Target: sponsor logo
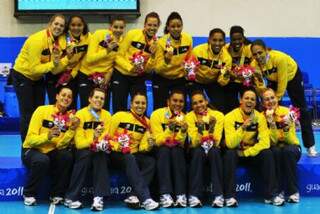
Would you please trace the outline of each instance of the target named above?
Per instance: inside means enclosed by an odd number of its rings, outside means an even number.
[[[320,182],[319,184],[317,183],[315,184],[307,184],[306,187],[306,192],[308,193],[315,192],[319,191],[320,193]]]
[[[130,186],[122,186],[118,187],[113,187],[110,189],[111,195],[124,195],[132,192],[132,187]]]
[[[8,197],[19,196],[23,196],[23,186],[17,186],[19,187],[6,188],[0,189],[0,197]]]
[[[132,187],[130,186],[121,186],[117,187],[111,187],[110,189],[111,195],[125,195],[132,192]],[[93,195],[94,189],[93,191],[93,187],[83,187],[81,191],[81,195],[82,197],[88,195]]]
[[[237,184],[236,185],[236,192],[253,192],[252,189],[252,187],[251,182],[245,182],[247,183]],[[213,186],[211,182],[206,188],[207,193],[208,192],[212,192],[213,190]]]
[[[236,192],[252,192],[251,183],[252,182],[248,182],[246,183],[240,184],[236,184]]]

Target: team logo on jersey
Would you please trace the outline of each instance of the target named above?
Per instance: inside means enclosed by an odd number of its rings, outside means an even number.
[[[235,125],[235,129],[237,129],[241,126],[242,126],[243,123],[240,123],[236,122]]]
[[[54,125],[54,123],[52,121],[48,121],[48,125],[49,127],[53,127]]]
[[[181,51],[184,52],[188,51],[188,47],[183,47]]]

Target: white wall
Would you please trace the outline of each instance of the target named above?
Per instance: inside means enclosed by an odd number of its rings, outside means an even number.
[[[155,11],[159,13],[162,20],[161,33],[167,17],[171,11],[177,11],[183,16],[185,30],[195,36],[206,36],[209,30],[215,27],[219,27],[228,32],[231,25],[238,24],[244,27],[248,36],[263,36],[286,37],[320,37],[320,0],[140,0],[142,16],[133,23],[128,23],[128,29],[142,26],[145,14],[151,11]],[[0,37],[4,37],[25,36],[43,28],[48,20],[44,19],[38,21],[38,23],[33,23],[24,21],[20,21],[13,17],[14,7],[14,0],[0,0]],[[91,31],[99,28],[103,28],[108,25],[91,21],[89,23]]]

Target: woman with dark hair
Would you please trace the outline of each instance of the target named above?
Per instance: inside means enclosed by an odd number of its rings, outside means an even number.
[[[241,26],[235,25],[230,28],[229,37],[230,35],[230,44],[228,45],[227,46],[228,49],[235,58],[234,59],[236,62],[236,64],[239,64],[240,61],[244,61],[242,63],[246,64],[250,64],[251,59],[252,57],[250,53],[250,48],[249,50],[251,41],[244,35],[244,30]],[[243,57],[244,57],[244,59],[240,59]]]
[[[225,43],[225,35],[224,31],[219,28],[215,28],[210,31],[209,36],[208,43],[202,44],[195,47],[192,52],[199,62],[199,66],[197,69],[195,77],[195,82],[191,82],[189,85],[191,92],[198,90],[204,90],[208,96],[212,105],[218,110],[222,112],[226,112],[225,108],[226,102],[230,102],[225,98],[226,93],[223,86],[227,84],[229,79],[224,76],[231,71],[232,58],[230,56],[228,52],[224,47]]]
[[[33,114],[30,122],[27,136],[23,144],[22,154],[22,161],[29,171],[27,181],[24,187],[23,196],[24,194],[24,204],[29,206],[36,204],[36,194],[40,184],[47,173],[50,172],[50,176],[52,180],[52,186],[50,194],[50,200],[55,204],[62,203],[69,180],[73,162],[73,157],[71,152],[67,149],[73,138],[75,131],[79,124],[79,120],[75,117],[73,117],[73,113],[67,111],[72,101],[72,90],[63,86],[58,92],[56,96],[56,101],[55,105],[39,106]]]
[[[66,48],[66,42],[64,34],[65,26],[65,18],[62,14],[57,14],[52,16],[48,24],[47,28],[29,36],[29,37],[24,44],[15,62],[13,69],[13,83],[17,96],[19,105],[20,117],[20,131],[22,142],[24,142],[27,133],[28,127],[32,114],[38,106],[43,105],[45,100],[45,90],[44,75],[50,72],[55,72],[61,66],[66,66],[69,62],[69,58],[66,56],[62,56]]]
[[[296,134],[295,123],[294,117],[297,117],[297,113],[296,109],[290,109],[283,106],[279,106],[277,98],[274,91],[269,88],[263,92],[262,97],[264,109],[264,113],[267,120],[270,132],[270,136],[271,150],[274,156],[275,162],[276,175],[277,177],[279,190],[283,192],[282,196],[284,197],[285,192],[288,196],[288,202],[298,203],[300,199],[298,183],[297,170],[297,163],[301,156],[301,149],[298,138]]]
[[[46,75],[46,84],[49,101],[49,103],[53,103],[56,92],[59,85],[65,85],[71,88],[73,92],[73,102],[71,106],[75,109],[76,105],[78,89],[77,85],[78,85],[77,77],[78,71],[80,67],[81,61],[84,56],[87,52],[88,45],[90,37],[88,26],[83,17],[78,15],[74,15],[69,18],[66,27],[66,42],[67,48],[65,53],[69,59],[68,65],[62,66],[58,69],[59,73],[51,72]]]
[[[183,207],[187,207],[186,188],[186,175],[187,177],[186,169],[186,165],[184,145],[187,135],[187,125],[184,114],[182,111],[184,107],[184,102],[185,98],[183,92],[178,90],[172,90],[167,101],[167,107],[157,109],[152,113],[150,121],[151,125],[151,129],[154,136],[157,149],[157,172],[159,184],[160,200],[161,207],[170,207],[174,206]]]
[[[203,196],[204,184],[204,174],[206,163],[209,163],[209,176],[213,186],[213,190],[212,194],[213,198],[211,206],[216,207],[223,207],[224,203],[223,193],[222,162],[220,144],[223,129],[224,115],[220,112],[209,108],[207,99],[206,98],[202,91],[194,91],[191,96],[191,103],[193,111],[189,112],[186,116],[186,120],[188,125],[188,135],[191,141],[191,160],[189,174],[189,196],[188,201],[190,207],[202,206],[201,197]]]
[[[240,162],[253,167],[260,172],[264,190],[265,203],[267,203],[279,206],[283,205],[284,201],[282,197],[280,197],[276,187],[275,166],[273,155],[270,149],[270,138],[266,120],[263,114],[255,110],[257,96],[254,90],[246,90],[242,95],[240,101],[240,106],[232,111],[225,115],[224,126],[226,149],[223,156],[224,192],[225,203],[227,207],[231,207],[238,206],[238,202],[236,199],[236,169],[239,163]]]
[[[101,29],[92,34],[88,47],[88,52],[84,57],[82,61],[79,73],[79,90],[81,107],[84,107],[88,105],[88,97],[90,92],[94,87],[98,87],[103,89],[106,93],[105,101],[104,105],[104,109],[109,109],[110,101],[110,89],[111,77],[113,72],[116,55],[118,54],[118,50],[119,46],[123,39],[123,34],[125,30],[126,23],[123,17],[119,16],[111,18],[110,27],[107,29]]]
[[[250,48],[250,41],[245,37],[244,33],[244,29],[240,26],[235,26],[231,27],[229,35],[230,37],[230,43],[226,44],[226,48],[232,58],[232,67],[229,74],[229,81],[224,90],[225,92],[225,97],[226,102],[225,109],[224,113],[228,113],[239,105],[239,94],[245,90],[249,88],[248,85],[246,86],[243,84],[244,80],[243,76],[237,71],[246,66],[249,66],[252,60],[252,56]],[[252,82],[252,87],[254,83]]]
[[[156,60],[155,73],[153,77],[153,84],[154,110],[158,108],[165,107],[168,96],[170,91],[176,89],[180,90],[184,92],[186,84],[186,76],[184,68],[183,63],[186,57],[191,54],[192,48],[192,38],[188,33],[182,32],[183,26],[183,21],[179,13],[173,12],[168,16],[164,32],[166,34],[158,40],[159,47],[156,54]]]
[[[303,144],[307,149],[309,156],[313,157],[317,155],[315,147],[315,141],[313,132],[312,128],[311,119],[306,102],[304,91],[303,83],[302,74],[295,60],[288,55],[282,52],[275,50],[270,50],[266,47],[265,43],[261,40],[254,40],[251,46],[251,49],[254,60],[251,65],[263,75],[268,81],[268,87],[272,88],[275,92],[277,98],[280,102],[286,90],[294,107],[299,107],[301,115],[300,120],[301,130],[302,134]]]
[[[114,146],[113,152],[109,155],[114,166],[118,166],[124,170],[128,178],[130,184],[133,188],[133,192],[125,201],[129,207],[137,208],[141,206],[143,208],[147,210],[153,210],[158,208],[159,204],[152,200],[148,186],[151,182],[153,178],[155,170],[155,159],[147,154],[152,148],[154,144],[154,139],[151,131],[149,119],[145,115],[147,104],[147,98],[145,93],[137,91],[132,95],[130,111],[120,111],[112,116],[109,133],[111,137],[117,146]]]
[[[230,44],[227,44],[226,47],[230,54],[232,58],[233,68],[236,67],[240,67],[244,65],[250,65],[250,64],[252,60],[252,56],[250,48],[251,41],[246,38],[244,34],[244,29],[240,26],[232,26],[230,30],[229,37],[230,35]]]
[[[146,91],[145,81],[149,73],[154,69],[155,63],[155,55],[157,48],[157,38],[156,34],[161,23],[159,15],[155,12],[151,12],[146,15],[143,29],[133,29],[128,32],[125,37],[119,48],[119,53],[115,60],[114,70],[112,78],[113,100],[112,99],[113,107],[113,112],[123,111],[127,111],[127,100],[129,93],[134,94],[135,91]]]

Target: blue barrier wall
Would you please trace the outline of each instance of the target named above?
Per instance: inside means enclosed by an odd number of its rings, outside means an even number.
[[[22,164],[19,157],[0,157],[0,201],[9,201],[22,200],[23,188],[26,181],[27,170]],[[320,172],[320,158],[309,158],[303,155],[298,164],[299,192],[303,196],[313,196],[320,197],[320,192],[319,174]],[[260,174],[253,173],[253,171],[248,171],[248,168],[238,167],[236,174],[237,178],[236,190],[240,198],[251,198],[255,196],[262,196],[262,181],[258,179]],[[131,193],[132,189],[123,173],[113,172],[110,179],[111,193],[111,199],[115,200],[124,199],[127,194]],[[44,199],[48,197],[50,180],[47,178],[39,190],[39,194],[40,198]],[[85,197],[92,194],[91,182],[88,178],[88,185],[82,189],[82,196]],[[211,193],[213,189],[212,183],[208,183],[205,191]]]
[[[318,54],[315,52],[320,49],[320,38],[316,38],[286,37],[277,38],[273,37],[269,37],[265,38],[261,38],[268,44],[266,45],[272,48],[283,51],[287,53],[293,57],[298,63],[302,71],[309,73],[309,79],[314,87],[320,88],[320,75],[318,75],[318,67],[317,58]],[[9,37],[11,38],[0,37],[0,62],[4,62],[13,63],[21,48],[26,38],[27,37]],[[207,41],[207,37],[194,37],[194,46]],[[255,38],[248,38],[251,39],[257,39]]]
[[[26,37],[12,37],[8,38],[4,37],[0,37],[0,52],[1,50],[0,58],[0,62],[3,62],[14,63],[16,57],[20,51],[20,50],[26,39]]]

